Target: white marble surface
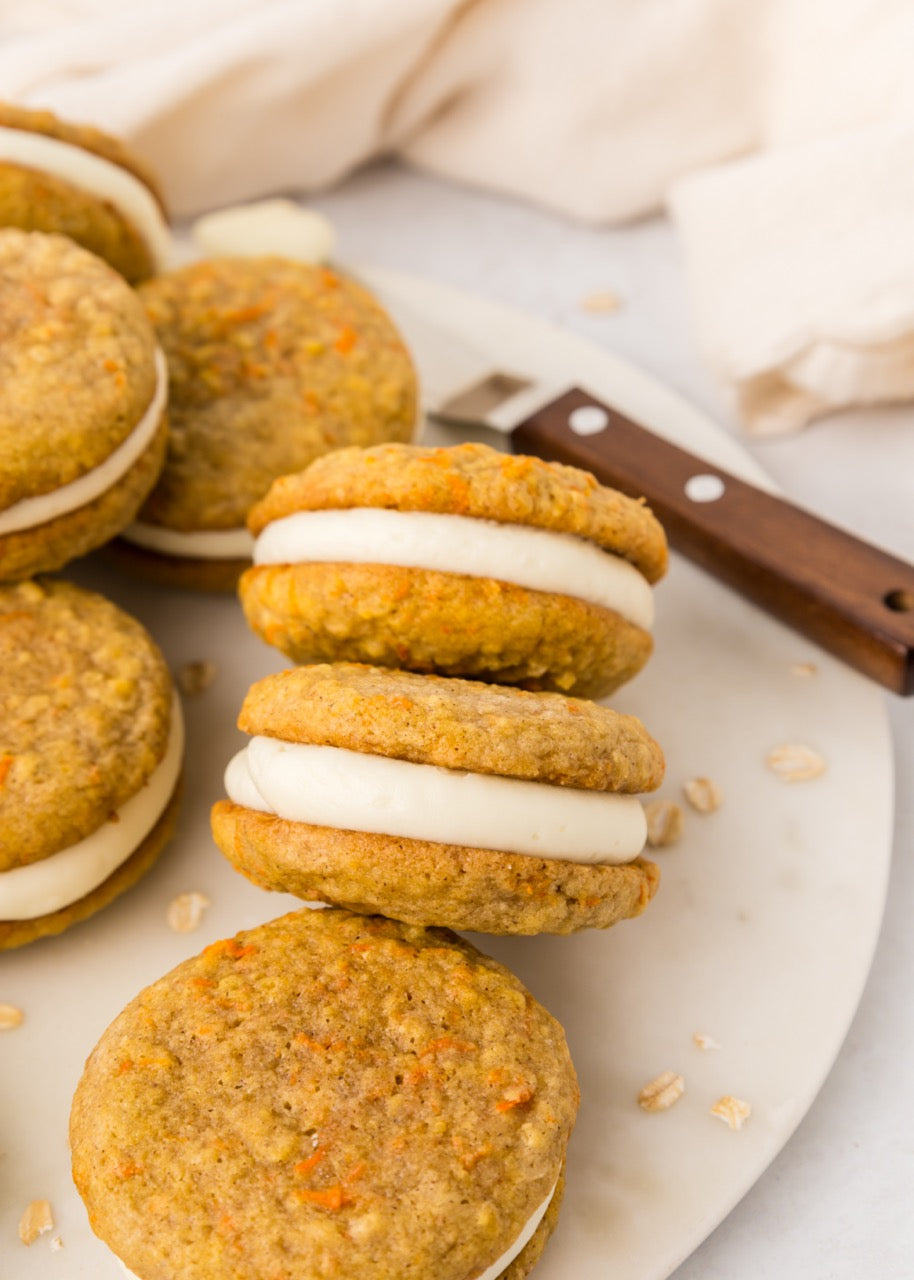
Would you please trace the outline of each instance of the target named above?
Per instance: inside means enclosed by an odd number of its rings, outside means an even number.
[[[914,1218],[909,1211],[914,1183],[914,1096],[908,1084],[909,1063],[914,1059],[914,933],[907,927],[914,901],[914,705],[886,694],[896,749],[897,805],[893,864],[887,912],[872,972],[846,1043],[816,1102],[783,1152],[729,1217],[675,1274],[676,1280],[890,1280],[914,1273]],[[576,226],[540,211],[436,182],[398,167],[382,165],[357,175],[342,187],[309,203],[332,216],[340,234],[340,257],[423,275],[502,301],[584,335],[650,371],[740,436],[696,349],[677,240],[663,219],[613,231]],[[887,411],[846,414],[814,425],[798,436],[760,442],[740,439],[793,500],[908,559],[914,559],[914,410],[914,406]],[[622,304],[614,314],[591,314],[582,308],[581,299],[603,289],[617,294]]]

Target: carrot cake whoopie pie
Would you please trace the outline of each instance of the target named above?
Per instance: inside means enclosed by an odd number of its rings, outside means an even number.
[[[508,970],[447,930],[426,930],[381,918],[303,909],[211,945],[139,994],[111,1024],[90,1056],[73,1101],[70,1128],[73,1174],[95,1232],[138,1280],[323,1280],[330,1276],[367,1280],[522,1280],[534,1265],[555,1225],[564,1184],[564,1157],[578,1106],[578,1086],[561,1027]]]
[[[163,200],[153,174],[117,139],[91,126],[68,123],[51,113],[0,102],[0,225],[63,234],[104,259],[132,284],[168,266],[171,255],[171,239]]]
[[[281,477],[251,512],[248,525],[256,536],[254,563],[238,584],[242,603],[252,629],[297,662],[353,661],[599,697],[634,675],[652,653],[653,584],[665,571],[668,550],[661,527],[645,505],[601,485],[587,472],[531,457],[511,456],[477,443],[441,449],[390,443],[362,450],[350,448],[325,456],[299,474]]]
[[[143,627],[104,598],[63,581],[41,580],[0,587],[0,951],[60,932],[108,904],[147,871],[170,836],[176,819],[183,746],[181,711],[163,657]]]
[[[148,577],[192,588],[234,590],[241,570],[250,564],[252,539],[245,526],[247,513],[278,475],[301,469],[321,454],[344,445],[410,439],[417,420],[417,384],[412,362],[390,318],[367,290],[328,268],[277,257],[238,257],[202,261],[144,283],[139,291],[169,362],[171,443],[160,481],[117,549]]]
[[[238,870],[263,887],[415,923],[504,934],[563,933],[609,925],[642,912],[656,890],[658,869],[640,856],[646,840],[646,820],[637,794],[658,787],[665,767],[661,750],[638,720],[585,700],[454,679],[344,663],[300,667],[269,676],[253,685],[242,706],[238,725],[253,737],[225,771],[228,799],[217,802],[211,814],[215,843]]]
[[[131,520],[155,482],[165,457],[167,381],[166,366],[140,301],[121,276],[100,259],[62,236],[0,228],[0,582],[18,580],[57,568],[114,537]]]

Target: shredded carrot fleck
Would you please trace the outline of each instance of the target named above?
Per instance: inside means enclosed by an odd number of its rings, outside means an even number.
[[[14,758],[11,754],[4,754],[0,759],[0,787],[3,786],[7,777],[13,762]]]
[[[326,1154],[326,1149],[322,1147],[318,1147],[310,1157],[298,1162],[294,1166],[294,1173],[298,1176],[304,1176],[309,1172],[316,1168],[323,1160]]]
[[[216,985],[213,979],[198,976],[190,979],[190,985],[200,989],[212,988]]]
[[[325,268],[321,270],[321,280],[325,287],[330,288],[335,288],[339,287],[339,277],[333,272]]]
[[[337,1211],[353,1201],[341,1184],[325,1189],[312,1189],[302,1188],[295,1191],[296,1198],[303,1202],[313,1203],[330,1210]]]
[[[533,1098],[533,1092],[528,1085],[521,1085],[516,1090],[514,1096],[502,1098],[496,1105],[496,1110],[500,1113],[505,1113],[519,1106],[523,1106]]]
[[[234,959],[238,960],[256,952],[258,947],[254,944],[242,945],[237,939],[233,938],[215,942],[206,948],[203,954],[209,958],[215,958],[222,954]]]
[[[132,1161],[121,1164],[116,1168],[117,1176],[122,1179],[128,1179],[138,1175],[144,1171],[144,1165]]]
[[[357,1162],[347,1174],[345,1180],[347,1184],[358,1180],[362,1177],[366,1170],[367,1166],[364,1162]]]
[[[430,1054],[435,1054],[441,1051],[451,1049],[458,1052],[467,1053],[477,1053],[478,1046],[472,1042],[464,1041],[448,1036],[444,1036],[428,1043],[419,1053],[420,1057]]]
[[[131,1058],[127,1057],[119,1060],[116,1069],[115,1074],[119,1076],[124,1074],[133,1069],[134,1064]]]
[[[372,950],[375,945],[371,942],[356,942],[350,944],[348,949],[353,952],[362,953]]]
[[[347,354],[352,350],[358,339],[358,335],[354,329],[349,325],[344,325],[340,331],[334,343],[334,349],[341,354]]]

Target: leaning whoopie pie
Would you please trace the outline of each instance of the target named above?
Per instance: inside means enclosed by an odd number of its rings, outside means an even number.
[[[176,817],[183,744],[182,718],[163,657],[143,626],[102,597],[62,581],[45,580],[0,587],[0,951],[62,931],[97,911],[133,884],[150,867],[171,834]]]
[[[604,927],[642,912],[657,888],[657,868],[640,857],[647,834],[639,793],[658,787],[663,774],[663,754],[638,720],[583,699],[352,664],[298,667],[256,682],[244,701],[238,724],[253,738],[231,761],[225,774],[228,799],[217,802],[211,814],[215,842],[237,869],[263,887],[415,923],[504,934],[568,933],[587,927]]]
[[[57,568],[114,537],[131,520],[156,481],[166,453],[167,368],[139,299],[121,276],[100,259],[62,236],[0,228],[0,582],[18,580]]]
[[[573,693],[578,696],[602,696],[635,674],[651,654],[652,585],[665,571],[668,550],[662,528],[644,504],[598,484],[588,472],[530,457],[509,456],[479,443],[437,448],[393,444],[361,450],[347,449],[320,459],[300,474],[280,478],[250,514],[249,524],[256,537],[253,567],[241,578],[240,596],[249,623],[260,636],[299,663],[346,660]]]
[[[91,126],[68,123],[47,112],[0,103],[0,225],[62,234],[106,260],[132,284],[167,266],[171,256],[171,241],[163,199],[153,174],[117,139]]]
[[[341,446],[410,439],[417,417],[417,384],[410,357],[386,312],[365,289],[328,268],[278,257],[205,260],[144,283],[139,291],[169,361],[171,443],[162,477],[134,524],[117,546],[146,576],[178,586],[234,591],[240,572],[250,564],[252,539],[245,526],[247,512],[279,475],[302,468],[319,455]]]
[[[523,1280],[535,1263],[558,1217],[566,1147],[577,1109],[578,1089],[562,1029],[508,970],[446,930],[426,930],[375,917],[303,909],[210,946],[138,995],[111,1024],[90,1056],[73,1102],[70,1131],[74,1178],[95,1232],[138,1280],[325,1280],[329,1276],[366,1280]]]

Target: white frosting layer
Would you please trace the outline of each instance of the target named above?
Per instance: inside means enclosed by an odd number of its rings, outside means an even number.
[[[0,512],[0,535],[39,526],[86,505],[107,491],[125,475],[148,447],[154,437],[167,401],[167,368],[164,356],[158,348],[155,353],[156,383],[152,399],[147,409],[131,433],[100,465],[71,482],[49,492],[23,499]]]
[[[552,1191],[531,1216],[511,1246],[490,1266],[475,1279],[477,1280],[496,1280],[519,1255],[535,1233],[545,1215],[554,1194],[555,1186]],[[140,1280],[119,1258],[114,1255],[123,1274],[129,1280]]]
[[[74,903],[100,885],[134,852],[164,811],[177,783],[183,757],[184,735],[182,711],[178,698],[173,696],[170,732],[165,755],[143,788],[124,803],[118,811],[116,821],[108,821],[81,841],[37,862],[0,873],[0,920],[36,919]]]
[[[135,522],[122,531],[120,537],[136,545],[166,555],[175,557],[212,560],[251,560],[254,546],[253,536],[245,529],[179,531],[142,522]]]
[[[568,595],[613,610],[645,630],[653,624],[653,597],[649,583],[633,565],[584,539],[543,529],[455,515],[367,508],[354,509],[298,512],[268,524],[254,545],[254,564],[291,564],[311,561],[384,564],[492,578],[534,590]]]
[[[587,863],[620,864],[639,855],[647,834],[643,808],[635,796],[583,790],[524,780],[459,771],[325,746],[290,743],[267,737],[254,737],[229,763],[225,776],[226,791],[233,802],[290,820],[316,825]]]
[[[24,129],[0,127],[0,160],[45,172],[66,181],[100,199],[109,202],[122,212],[138,231],[152,254],[156,268],[161,271],[169,264],[172,254],[171,234],[159,204],[147,186],[130,171],[82,147]]]
[[[533,1213],[511,1246],[494,1263],[478,1276],[475,1280],[496,1280],[521,1252],[536,1232],[548,1208],[554,1194],[555,1185],[543,1202]]]

